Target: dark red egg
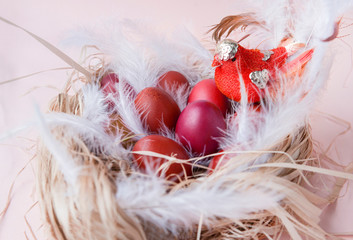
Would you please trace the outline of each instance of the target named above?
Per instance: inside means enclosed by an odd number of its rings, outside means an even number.
[[[197,154],[209,154],[213,153],[217,151],[219,145],[216,139],[223,136],[223,132],[226,128],[226,124],[224,119],[222,113],[218,107],[212,103],[205,101],[196,101],[187,105],[187,106],[180,115],[176,127],[176,134],[182,144],[187,148],[191,148],[192,151]]]
[[[171,96],[163,90],[155,87],[150,87],[144,89],[137,95],[134,103],[136,108],[140,114],[141,120],[145,121],[146,127],[152,132],[156,133],[165,125],[168,129],[173,130],[180,114],[180,110],[177,104]]]
[[[189,86],[190,86],[188,81],[185,76],[180,73],[176,71],[170,71],[164,74],[159,78],[157,86],[165,90],[176,89],[183,87],[186,91]]]
[[[173,156],[178,159],[189,160],[189,156],[185,149],[178,143],[175,141],[166,137],[158,135],[149,135],[139,140],[134,146],[133,151],[149,151],[169,156]],[[169,160],[161,158],[148,156],[134,153],[133,156],[135,162],[139,169],[144,171],[148,168],[152,170],[157,171],[160,166]],[[185,179],[185,173],[187,177],[192,175],[192,166],[188,163],[179,163],[175,162],[170,164],[164,175],[168,180],[178,180],[178,176]],[[161,172],[159,172],[157,176],[161,176]]]
[[[226,112],[229,107],[229,102],[228,98],[221,93],[217,87],[215,81],[212,79],[206,79],[197,83],[192,89],[188,99],[188,103],[192,103],[192,102],[200,100],[204,100],[210,102],[214,104],[220,109],[224,116],[225,116]]]

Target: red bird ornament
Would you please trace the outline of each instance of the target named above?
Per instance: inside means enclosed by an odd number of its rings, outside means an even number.
[[[294,69],[298,69],[304,66],[311,58],[313,53],[312,49],[306,51],[293,60],[287,63],[288,57],[292,55],[298,50],[304,46],[304,44],[298,43],[294,43],[289,40],[283,42],[281,47],[269,50],[249,49],[244,48],[235,41],[226,38],[217,45],[216,52],[212,66],[215,67],[215,81],[218,88],[224,95],[233,100],[239,102],[241,99],[241,89],[242,81],[247,94],[247,99],[249,103],[259,102],[263,95],[268,84],[268,82],[276,78],[276,73],[280,72],[285,73]]]

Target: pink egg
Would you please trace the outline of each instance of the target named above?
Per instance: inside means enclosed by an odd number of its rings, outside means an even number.
[[[115,84],[118,83],[119,83],[119,79],[117,75],[114,73],[109,73],[105,75],[104,75],[100,82],[100,85],[102,90],[106,95],[110,93],[115,93],[116,91]]]
[[[180,115],[176,127],[176,134],[182,144],[187,148],[191,148],[192,151],[197,154],[209,154],[217,152],[219,144],[216,139],[222,136],[222,131],[226,129],[226,124],[224,119],[222,113],[218,107],[212,103],[205,101],[196,101],[187,105]]]
[[[197,83],[192,90],[190,94],[188,99],[188,103],[191,103],[200,100],[204,100],[212,103],[216,105],[221,111],[224,117],[229,107],[229,103],[228,98],[221,93],[217,87],[214,80],[212,79],[206,79]]]
[[[113,94],[113,97],[117,97],[116,94],[116,88],[115,86],[118,82],[119,84],[119,79],[117,75],[114,73],[109,73],[105,75],[104,75],[100,81],[100,87],[102,90],[105,96],[106,96],[109,94]],[[114,105],[114,102],[110,99],[107,100],[107,101],[109,109],[113,109]]]
[[[132,94],[132,98],[136,96],[136,92],[134,90],[131,85],[124,81],[120,81],[118,77],[115,73],[110,72],[110,73],[105,74],[100,81],[100,87],[105,96],[111,95],[114,99],[118,97],[118,89],[116,88],[118,84],[124,84],[124,90],[126,90],[126,94]],[[107,102],[110,109],[113,109],[114,105],[115,105],[113,100],[111,99],[107,99]]]

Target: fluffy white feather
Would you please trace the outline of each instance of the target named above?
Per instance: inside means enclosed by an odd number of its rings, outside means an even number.
[[[203,224],[210,226],[217,217],[238,220],[247,214],[266,209],[270,209],[278,206],[278,202],[283,197],[270,189],[272,183],[264,181],[260,186],[244,186],[240,187],[235,183],[238,177],[226,175],[219,178],[215,181],[210,179],[203,179],[199,182],[196,182],[187,187],[171,193],[166,193],[164,180],[153,177],[142,177],[133,175],[128,178],[118,179],[118,189],[116,195],[119,205],[129,214],[140,217],[146,221],[148,221],[163,229],[170,231],[176,235],[181,228],[190,229],[199,222],[200,216],[204,219]],[[225,184],[229,185],[229,189],[224,187]]]
[[[195,72],[197,77],[196,81],[190,83],[193,85],[197,83],[198,81],[209,78],[214,78],[214,69],[210,66],[212,65],[213,57],[210,51],[204,47],[198,39],[189,31],[185,28],[177,28],[172,34],[172,39],[177,43],[176,45],[178,52],[182,55],[187,66],[191,71]]]
[[[108,135],[105,130],[103,125],[98,125],[87,119],[73,115],[62,113],[50,113],[45,116],[47,123],[50,128],[63,127],[68,130],[65,133],[66,137],[70,137],[74,138],[78,137],[84,141],[92,152],[102,153],[121,159],[126,159],[127,150],[122,147],[120,143],[121,139],[119,138],[122,136],[115,136],[115,137]]]
[[[110,120],[109,117],[110,112],[107,105],[107,98],[102,93],[97,84],[87,84],[82,89],[82,97],[83,103],[82,116],[78,116],[64,113],[53,112],[43,115],[43,119],[45,119],[46,126],[49,130],[59,127],[66,129],[65,134],[66,137],[75,139],[78,138],[82,139],[92,152],[102,153],[120,159],[127,159],[128,151],[123,147],[121,143],[123,136],[119,131],[114,135],[108,134],[107,129]],[[63,152],[57,149],[55,152]],[[52,154],[56,157],[61,157],[54,154]],[[39,125],[39,126],[43,125],[43,122]],[[46,145],[47,141],[43,141]],[[48,142],[49,145],[51,141]]]
[[[137,140],[147,135],[148,135],[148,131],[143,125],[143,119],[141,122],[141,117],[138,111],[135,106],[134,101],[134,95],[128,88],[126,84],[122,83],[123,84],[117,84],[118,95],[117,98],[111,98],[115,105],[115,109],[119,114],[127,128],[132,131],[134,135],[133,138]]]
[[[48,150],[52,154],[56,161],[63,174],[66,181],[70,187],[69,189],[72,190],[76,189],[75,187],[77,178],[81,169],[79,165],[76,164],[74,159],[68,152],[64,145],[53,137],[50,130],[47,121],[40,112],[39,107],[36,107],[36,114],[38,122],[38,126],[41,134],[42,139]]]
[[[106,125],[109,121],[108,109],[107,102],[103,94],[99,89],[99,86],[96,84],[87,84],[82,87],[83,103],[82,117],[90,121],[94,124],[96,124],[100,126],[102,126]]]

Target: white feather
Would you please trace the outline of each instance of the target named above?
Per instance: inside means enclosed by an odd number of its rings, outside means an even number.
[[[184,189],[169,193],[165,192],[166,183],[162,179],[150,177],[133,176],[118,180],[118,189],[116,195],[119,205],[129,214],[140,217],[146,221],[149,221],[163,229],[170,231],[176,235],[181,228],[189,229],[199,222],[201,215],[204,219],[203,224],[209,226],[215,221],[217,217],[238,220],[250,213],[266,209],[270,209],[277,206],[282,197],[281,195],[277,194],[270,189],[271,182],[264,183],[260,186],[249,186],[224,188],[223,186],[229,181],[236,181],[236,177],[230,177],[225,175],[214,182],[203,178],[200,182],[196,182]]]
[[[91,152],[99,152],[121,159],[128,159],[127,155],[128,151],[122,146],[121,142],[123,137],[121,133],[117,132],[114,136],[107,133],[107,127],[110,121],[108,108],[106,103],[107,99],[102,93],[97,85],[93,84],[87,84],[82,89],[83,103],[82,116],[78,116],[70,114],[56,112],[52,112],[44,115],[41,118],[45,119],[46,125],[49,129],[53,129],[57,127],[62,127],[66,129],[65,133],[65,137],[74,139],[79,138],[84,141],[89,148]],[[46,141],[43,143],[47,144]]]
[[[86,84],[86,85],[82,87],[83,102],[83,106],[82,117],[90,121],[94,124],[96,124],[102,126],[106,125],[109,121],[109,113],[107,109],[108,109],[107,102],[103,94],[99,89],[99,86],[96,84]]]
[[[41,135],[43,142],[46,146],[48,150],[53,156],[62,172],[66,181],[70,186],[69,190],[74,190],[75,188],[77,178],[80,171],[80,166],[76,164],[74,159],[68,152],[64,145],[60,142],[55,139],[52,135],[50,129],[47,124],[48,124],[46,120],[40,112],[38,106],[36,106],[36,114],[38,121],[38,125]]]
[[[127,128],[133,132],[134,134],[134,139],[139,139],[147,135],[148,135],[148,133],[147,129],[143,127],[143,121],[141,121],[141,117],[134,103],[134,99],[133,94],[130,90],[129,92],[127,85],[123,84],[119,84],[117,88],[119,93],[116,99],[111,99],[114,103],[115,104],[115,108],[119,114]]]

